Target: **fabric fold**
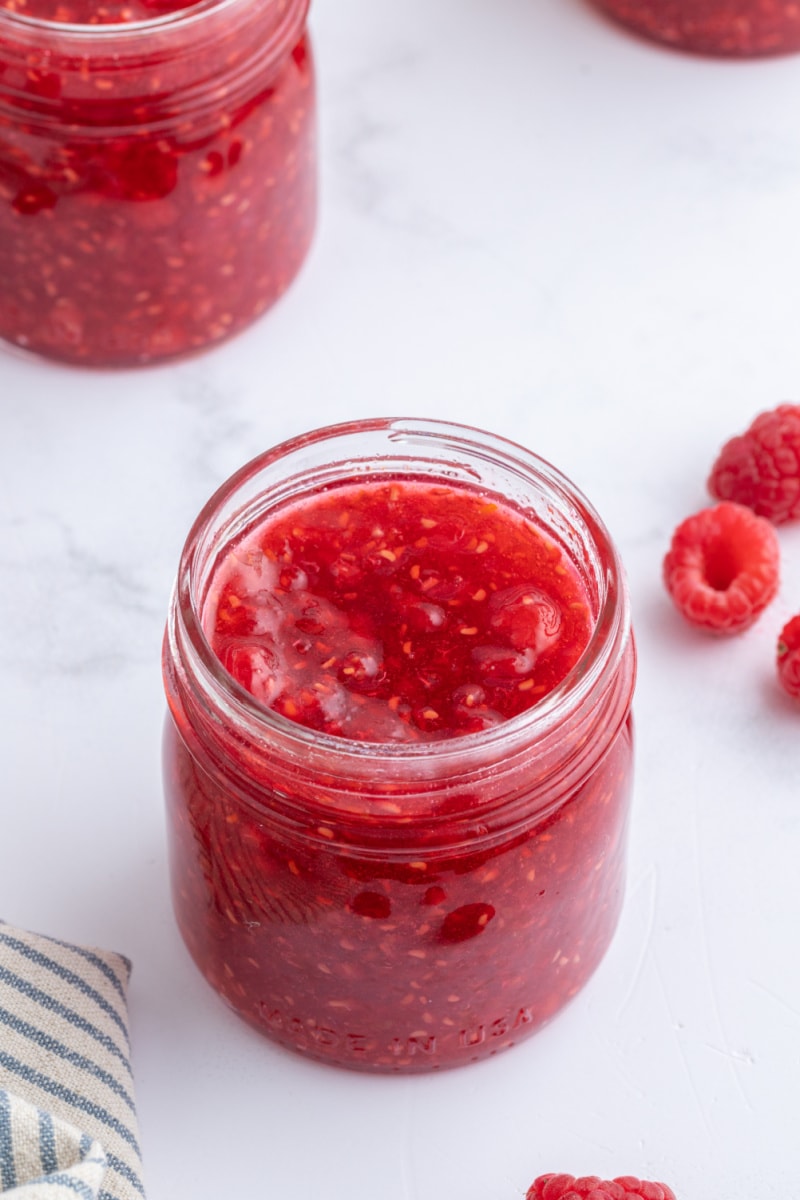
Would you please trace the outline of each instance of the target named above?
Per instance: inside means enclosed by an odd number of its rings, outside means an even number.
[[[10,1200],[97,1200],[109,1165],[103,1147],[85,1132],[56,1118],[6,1090],[0,1090],[0,1192]]]
[[[70,944],[0,923],[0,1194],[14,1200],[55,1200],[68,1195],[86,1200],[142,1200],[144,1195],[128,1030],[127,988],[131,964],[120,954]]]

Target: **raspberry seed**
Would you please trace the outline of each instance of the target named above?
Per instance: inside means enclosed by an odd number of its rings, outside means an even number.
[[[741,632],[753,624],[777,592],[779,580],[779,547],[775,530],[769,521],[755,515],[750,509],[738,504],[724,502],[716,506],[702,510],[682,522],[675,531],[663,565],[664,582],[677,608],[690,623],[714,633],[729,634]]]

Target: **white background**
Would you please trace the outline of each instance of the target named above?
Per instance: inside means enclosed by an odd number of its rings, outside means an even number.
[[[288,296],[254,328],[216,351],[179,365],[112,374],[55,367],[0,349],[0,757],[0,915],[15,924],[127,953],[134,961],[131,1002],[139,1109],[150,1200],[260,1197],[290,1200],[520,1200],[534,1176],[547,1170],[663,1178],[682,1200],[793,1200],[800,1195],[797,1098],[800,1073],[800,708],[778,692],[772,668],[777,630],[800,605],[800,529],[781,529],[785,581],[779,598],[750,632],[734,641],[708,639],[683,626],[662,590],[659,567],[674,525],[707,502],[703,481],[720,444],[761,410],[800,396],[800,56],[756,63],[717,63],[661,50],[626,36],[578,0],[317,0],[312,16],[320,89],[322,215],[310,259]],[[190,523],[212,490],[246,459],[282,438],[333,420],[402,413],[475,423],[526,444],[572,477],[605,516],[628,567],[639,646],[638,767],[626,907],[613,947],[589,987],[551,1027],[503,1057],[431,1078],[371,1078],[309,1063],[275,1048],[231,1016],[190,965],[170,915],[160,783],[160,635],[178,555]]]

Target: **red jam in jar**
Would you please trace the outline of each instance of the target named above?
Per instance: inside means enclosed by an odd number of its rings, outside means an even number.
[[[310,728],[368,742],[431,740],[479,731],[518,714],[561,682],[586,648],[592,626],[588,596],[560,546],[542,536],[523,514],[468,488],[395,479],[340,486],[285,507],[229,550],[207,597],[204,626],[215,653],[234,678],[266,706]]]
[[[581,988],[598,965],[615,929],[622,898],[632,752],[630,713],[635,668],[626,592],[616,552],[594,510],[559,472],[520,447],[475,430],[429,421],[395,420],[332,427],[284,444],[251,463],[224,485],[199,517],[185,546],[165,637],[164,666],[170,713],[165,732],[165,766],[174,902],[183,939],[206,978],[238,1013],[274,1040],[317,1059],[365,1070],[412,1072],[472,1062],[511,1045],[543,1025]]]
[[[308,250],[315,220],[315,108],[313,66],[305,28],[308,0],[204,0],[188,6],[177,0],[110,0],[104,5],[81,0],[0,0],[0,338],[40,354],[81,365],[128,365],[152,362],[197,351],[245,328],[280,296],[297,272]]]
[[[800,6],[793,0],[597,0],[598,4],[613,18],[637,33],[678,49],[714,56],[749,57],[795,52],[800,51]]]

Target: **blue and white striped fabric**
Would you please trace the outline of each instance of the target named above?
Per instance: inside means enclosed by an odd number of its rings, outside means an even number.
[[[131,964],[118,954],[70,945],[0,923],[0,1194],[4,1200],[118,1200],[140,1200],[144,1198],[127,1024],[127,986]]]
[[[0,1089],[0,1192],[14,1200],[96,1200],[107,1170],[107,1160],[100,1144],[78,1129],[61,1122],[11,1093]]]

